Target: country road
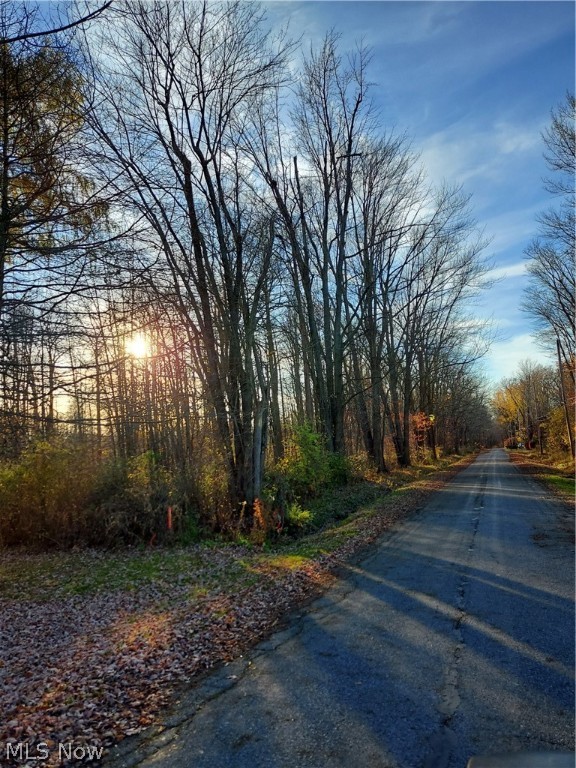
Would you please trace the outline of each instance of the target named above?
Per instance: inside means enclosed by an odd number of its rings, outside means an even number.
[[[292,619],[288,627],[257,647],[251,655],[214,673],[182,702],[160,734],[132,750],[122,747],[104,763],[115,768],[137,765],[146,768],[462,768],[471,755],[526,750],[574,750],[574,555],[572,514],[531,479],[519,474],[502,449],[483,453],[415,515],[386,534],[367,559],[348,568],[339,584]]]

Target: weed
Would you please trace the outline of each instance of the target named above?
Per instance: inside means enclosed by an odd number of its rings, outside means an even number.
[[[285,518],[286,531],[290,533],[300,533],[311,527],[313,520],[313,514],[308,510],[303,509],[300,505],[298,501],[294,501],[288,506]]]

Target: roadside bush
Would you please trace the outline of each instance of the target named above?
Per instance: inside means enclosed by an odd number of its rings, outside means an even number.
[[[286,442],[284,457],[267,475],[259,504],[261,512],[255,527],[264,528],[268,538],[276,536],[281,532],[291,535],[298,535],[318,527],[316,513],[303,506],[310,507],[309,501],[318,497],[332,488],[345,485],[355,475],[351,461],[342,455],[330,452],[327,448],[324,439],[308,423],[294,427]],[[264,522],[258,522],[261,517]]]
[[[176,501],[173,493],[174,479],[166,469],[160,465],[153,452],[149,451],[125,461],[112,459],[103,465],[96,478],[95,487],[88,501],[87,516],[93,519],[92,531],[87,531],[87,538],[94,537],[89,543],[111,546],[123,543],[153,542],[164,539],[167,532],[166,518],[168,506]]]
[[[150,451],[127,461],[111,457],[96,463],[89,442],[68,437],[37,443],[24,452],[19,460],[0,465],[0,546],[28,545],[46,547],[68,547],[77,545],[106,546],[161,541],[167,539],[167,507],[173,506],[173,531],[180,530],[190,536],[192,532],[190,509],[184,521],[183,506],[175,479],[157,460]]]
[[[288,505],[285,517],[285,528],[288,533],[293,533],[300,534],[313,527],[313,516],[310,510],[303,509],[298,501],[295,501]]]
[[[277,465],[276,472],[288,487],[288,492],[294,497],[308,497],[316,495],[323,487],[346,483],[350,475],[350,467],[346,458],[339,454],[332,453],[328,450],[322,437],[308,424],[295,426],[286,444],[284,457]]]
[[[548,421],[546,432],[546,447],[552,455],[556,454],[560,456],[563,454],[570,455],[570,444],[566,426],[564,409],[561,406],[551,411]]]
[[[3,465],[0,469],[0,542],[7,545],[54,543],[60,545],[71,545],[81,535],[84,526],[83,513],[93,485],[93,470],[85,454],[74,441],[58,440],[51,443],[40,441],[25,451],[19,461]]]
[[[236,510],[230,509],[229,498],[228,476],[225,461],[215,439],[205,437],[200,450],[201,454],[193,471],[192,479],[195,488],[196,506],[198,513],[198,524],[200,528],[211,532],[229,535],[237,529],[237,521]]]
[[[339,453],[330,453],[328,461],[329,471],[329,481],[326,485],[343,485],[348,483],[354,475],[353,469],[347,457]]]

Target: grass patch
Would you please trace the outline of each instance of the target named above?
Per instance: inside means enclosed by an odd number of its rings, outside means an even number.
[[[574,478],[567,477],[551,474],[543,474],[539,476],[545,483],[550,485],[556,490],[566,495],[575,496],[575,485]]]
[[[197,584],[205,586],[206,578],[210,571],[210,556],[202,557],[195,547],[195,551],[167,550],[136,552],[129,550],[123,552],[87,551],[32,554],[13,552],[5,553],[0,564],[0,597],[16,599],[44,601],[48,599],[76,595],[86,595],[119,590],[133,591],[144,585],[155,584],[169,592],[173,585]],[[218,566],[212,568],[214,582],[218,577]]]
[[[303,567],[310,559],[310,557],[295,553],[283,553],[285,554],[271,555],[263,558],[269,567],[275,569],[287,571],[294,571]]]
[[[310,500],[303,506],[311,513],[306,530],[310,532],[319,530],[345,520],[363,506],[370,505],[389,492],[390,488],[386,482],[379,483],[359,482],[326,490],[316,498]]]

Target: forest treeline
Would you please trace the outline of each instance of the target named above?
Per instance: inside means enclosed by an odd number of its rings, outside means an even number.
[[[526,361],[520,365],[516,374],[500,383],[494,394],[493,407],[497,420],[502,427],[505,447],[535,449],[541,454],[545,454],[568,463],[573,445],[570,439],[574,432],[574,386],[573,371],[567,366],[547,366]],[[562,369],[562,379],[558,371]]]
[[[192,538],[206,530],[231,533],[288,529],[302,499],[328,485],[347,481],[361,465],[380,475],[418,459],[489,443],[496,438],[487,390],[475,364],[487,346],[486,330],[473,316],[473,298],[486,284],[485,244],[463,189],[430,185],[406,134],[390,130],[372,103],[367,49],[342,54],[334,32],[306,52],[270,29],[257,3],[116,2],[75,30],[35,37],[42,19],[30,4],[1,2],[0,41],[0,128],[2,153],[0,219],[1,400],[0,405],[0,542],[93,543],[161,539],[169,527]]]

